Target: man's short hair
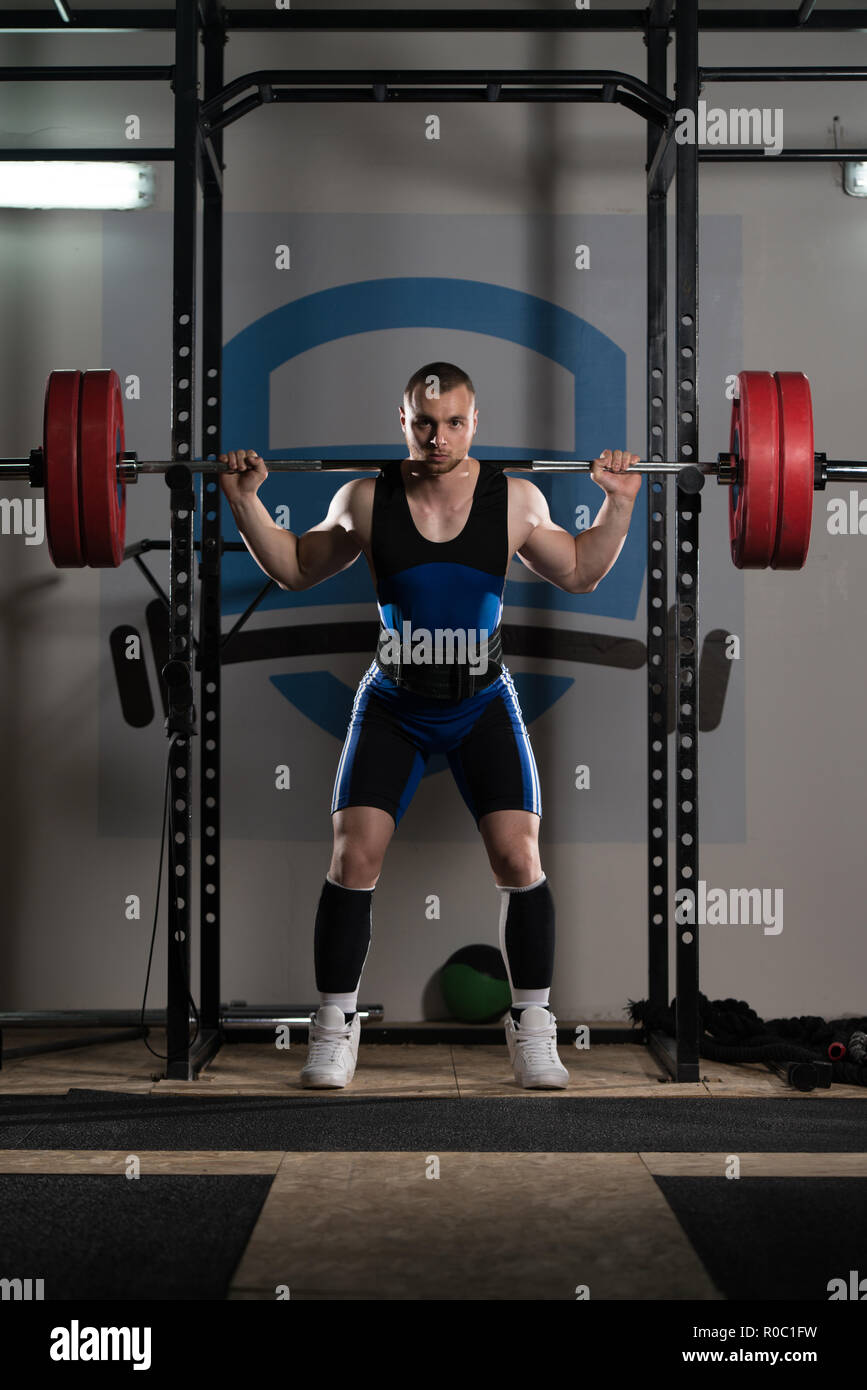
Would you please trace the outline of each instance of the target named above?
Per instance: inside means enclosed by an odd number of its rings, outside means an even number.
[[[454,364],[445,362],[434,362],[420,368],[411,376],[404,390],[404,402],[411,402],[415,388],[420,385],[424,387],[429,399],[436,399],[441,395],[461,386],[465,386],[472,396],[475,397],[475,388],[468,374]]]

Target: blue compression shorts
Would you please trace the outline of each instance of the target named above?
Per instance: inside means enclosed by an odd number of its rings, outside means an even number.
[[[511,675],[506,668],[490,686],[464,700],[447,702],[405,691],[381,671],[374,660],[359,684],[335,779],[331,812],[351,806],[375,806],[389,813],[398,825],[409,805],[432,753],[445,754],[462,796],[477,824],[482,816],[496,810],[519,809],[542,815],[541,797],[537,767]]]

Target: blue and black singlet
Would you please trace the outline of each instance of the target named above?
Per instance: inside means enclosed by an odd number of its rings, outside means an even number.
[[[411,800],[432,754],[445,754],[463,798],[477,823],[483,815],[496,810],[519,809],[542,815],[537,768],[512,678],[502,659],[501,625],[506,574],[510,558],[508,531],[508,479],[498,466],[481,461],[468,519],[460,535],[447,542],[431,542],[418,532],[409,509],[399,460],[386,464],[375,483],[370,548],[381,624],[377,654],[359,684],[334,783],[331,812],[351,806],[372,806],[386,810],[398,824]],[[484,663],[479,643],[466,647],[467,660],[457,662],[444,646],[439,653],[447,659],[419,661],[414,647],[397,641],[407,629],[410,634],[445,632],[487,635]]]
[[[467,523],[457,537],[445,542],[432,542],[420,534],[411,515],[399,460],[387,464],[375,484],[372,520],[371,548],[381,626],[376,665],[400,688],[441,699],[458,700],[481,691],[495,680],[502,670],[501,622],[506,574],[509,562],[507,477],[499,467],[481,460]],[[389,633],[403,634],[407,622],[411,631],[456,631],[469,636],[480,653],[478,634],[485,634],[488,664],[449,661],[409,663],[389,659]]]

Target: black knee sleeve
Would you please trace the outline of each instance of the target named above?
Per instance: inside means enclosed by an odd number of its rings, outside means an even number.
[[[347,889],[326,879],[323,886],[316,914],[314,934],[314,961],[317,990],[321,993],[352,993],[358,986],[372,935],[372,890]]]
[[[505,958],[512,985],[516,989],[538,990],[550,988],[553,978],[555,934],[555,911],[553,897],[546,878],[540,885],[526,890],[501,890],[500,946]]]

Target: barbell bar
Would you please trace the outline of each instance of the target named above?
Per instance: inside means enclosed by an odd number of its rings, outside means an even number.
[[[380,470],[385,460],[359,460],[263,459],[269,472],[314,471],[351,472]],[[497,461],[502,470],[560,472],[589,472],[593,461],[577,460],[557,461],[535,460]],[[136,482],[138,474],[153,474],[166,473],[171,465],[159,460],[140,461],[134,455],[126,454],[118,462],[119,477],[123,472],[125,482]],[[676,473],[689,466],[684,463],[667,463],[661,464],[641,463],[623,471],[641,473]],[[193,473],[218,473],[231,471],[230,465],[211,460],[187,465]],[[716,470],[717,465],[698,465],[706,471]]]
[[[813,491],[831,481],[862,481],[867,464],[853,461],[830,461],[814,451],[811,395],[808,379],[803,373],[744,371],[738,375],[738,392],[732,406],[729,449],[713,462],[642,462],[627,471],[645,474],[680,474],[689,468],[729,486],[729,527],[732,559],[737,568],[802,569],[808,555]],[[44,489],[48,549],[55,567],[117,567],[124,559],[127,486],[143,475],[164,474],[179,466],[201,474],[229,472],[229,465],[214,459],[199,461],[142,460],[125,448],[122,393],[117,372],[102,369],[84,372],[64,370],[50,373],[45,390],[43,444],[26,459],[0,459],[0,479],[23,480]],[[357,460],[280,459],[264,461],[269,472],[378,472],[384,461]],[[504,471],[589,472],[594,463],[588,460],[502,460],[499,465]]]
[[[164,474],[179,464],[194,473],[219,473],[232,471],[229,465],[210,460],[185,464],[182,460],[139,460],[134,453],[127,453],[118,459],[118,481],[136,483],[139,475]],[[719,454],[716,462],[641,462],[622,471],[643,474],[678,474],[690,468],[710,476],[716,476],[720,484],[730,485],[737,482],[737,476],[725,477],[725,468],[737,464],[735,456],[727,452]],[[269,472],[315,471],[344,472],[379,471],[388,460],[369,460],[262,459]],[[867,470],[867,462],[827,460],[824,454],[815,454],[815,460],[819,473],[815,486],[820,487],[830,481],[863,481]],[[561,472],[590,472],[594,461],[578,460],[519,460],[494,461],[504,471]],[[29,460],[0,460],[0,478],[4,472],[4,465],[10,465],[7,477],[29,478]]]
[[[125,452],[117,458],[118,482],[130,485],[137,483],[140,476],[166,474],[171,467],[184,466],[195,474],[214,474],[232,471],[230,465],[213,460],[186,462],[182,460],[140,460],[135,452]],[[379,471],[388,460],[263,459],[269,472],[309,472],[313,471],[344,472]],[[729,485],[737,482],[737,476],[725,477],[725,468],[738,462],[731,453],[720,453],[715,462],[641,462],[622,471],[641,474],[678,474],[690,468],[717,478],[718,482]],[[518,460],[495,461],[503,471],[561,472],[591,472],[594,460]],[[29,458],[0,458],[0,479],[28,481],[37,487],[44,484],[34,480],[42,466],[43,451],[35,448]],[[821,453],[814,457],[821,470],[817,487],[829,481],[860,481],[867,470],[867,462],[849,461],[829,461]]]
[[[230,465],[211,460],[186,463],[182,460],[139,460],[135,452],[125,452],[117,458],[117,481],[126,485],[135,484],[142,475],[166,474],[171,467],[182,466],[197,474],[214,474],[232,471]],[[379,471],[386,460],[371,460],[263,459],[269,472],[303,472],[318,471],[341,472]],[[593,461],[575,460],[518,460],[498,461],[497,465],[504,470],[550,472],[590,472]],[[0,479],[30,481],[35,487],[44,485],[34,480],[41,465],[42,450],[34,450],[29,459],[0,458]],[[717,472],[721,464],[653,463],[644,462],[622,471],[645,474],[658,473],[679,473],[690,466],[708,474]]]

